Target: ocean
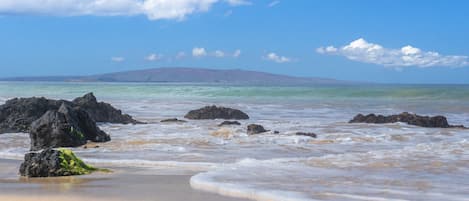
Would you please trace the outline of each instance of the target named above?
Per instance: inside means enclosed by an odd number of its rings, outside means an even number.
[[[123,166],[138,167],[160,171],[183,170],[199,172],[188,181],[193,188],[225,195],[262,201],[353,200],[395,201],[412,200],[440,201],[445,200],[469,200],[469,130],[459,129],[422,128],[401,123],[389,124],[352,124],[346,123],[358,113],[395,114],[406,111],[423,115],[445,115],[450,124],[469,126],[469,85],[335,85],[270,87],[266,86],[236,86],[209,84],[167,83],[77,83],[44,82],[0,82],[0,104],[13,97],[41,96],[58,99],[72,99],[92,91],[100,101],[108,102],[137,119],[149,123],[141,125],[99,124],[100,128],[111,135],[112,141],[102,144],[96,149],[73,148],[75,152],[86,161],[97,166],[116,167]],[[200,120],[183,123],[159,123],[165,118],[182,118],[189,111],[208,105],[217,105],[239,109],[250,115],[250,120],[241,120],[241,126],[217,127],[224,120]],[[29,148],[29,135],[22,133],[0,134],[0,158],[21,160]],[[246,135],[246,126],[251,123],[260,124],[272,132],[251,136]],[[317,138],[293,135],[299,131],[317,133]]]

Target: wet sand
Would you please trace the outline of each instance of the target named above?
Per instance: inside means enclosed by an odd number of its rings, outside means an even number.
[[[61,201],[65,200],[72,201],[84,200],[93,201],[125,201],[129,200],[150,201],[244,201],[241,199],[235,199],[195,190],[190,187],[189,181],[192,174],[182,172],[162,175],[155,171],[154,173],[148,170],[133,168],[112,168],[114,173],[95,173],[90,175],[74,177],[46,178],[25,178],[18,176],[18,168],[21,162],[16,160],[6,160],[0,159],[0,200],[31,201]]]

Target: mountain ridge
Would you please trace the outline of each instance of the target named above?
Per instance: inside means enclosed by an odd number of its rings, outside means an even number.
[[[22,77],[0,78],[0,81],[29,81],[74,82],[138,82],[149,83],[154,82],[175,83],[179,83],[183,82],[188,83],[215,83],[238,84],[270,84],[287,85],[320,84],[349,84],[353,82],[325,78],[311,77],[299,77],[248,70],[234,69],[222,70],[218,69],[198,68],[176,67],[164,67],[160,68],[155,68],[117,72],[84,76],[48,76],[26,77]]]

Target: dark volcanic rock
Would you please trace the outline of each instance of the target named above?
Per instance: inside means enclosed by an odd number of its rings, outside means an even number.
[[[267,132],[269,131],[267,130],[265,130],[263,126],[255,124],[251,124],[247,126],[247,131],[248,135],[253,135],[262,133]]]
[[[78,158],[69,150],[55,150],[50,148],[38,153],[29,153],[25,154],[24,162],[20,165],[20,173],[22,176],[33,177],[49,177],[64,176],[77,175],[88,174],[98,169],[95,168],[86,164]]]
[[[318,137],[317,136],[317,134],[313,133],[300,132],[296,132],[295,135],[302,136],[308,136],[314,138]]]
[[[26,154],[23,162],[20,167],[20,173],[22,176],[35,177],[43,177],[64,176],[64,172],[60,167],[60,160],[59,156],[60,152],[52,149],[47,149],[39,153],[30,153]]]
[[[184,120],[180,120],[176,118],[172,118],[170,119],[166,119],[159,121],[162,123],[183,123],[188,122]]]
[[[221,123],[217,126],[221,126],[220,127],[222,126],[233,125],[241,125],[241,123],[237,121],[225,121]]]
[[[66,103],[73,107],[79,107],[86,111],[94,120],[99,122],[122,123],[141,123],[131,118],[131,116],[124,114],[107,103],[97,102],[93,94],[89,93],[82,97],[76,99],[72,102],[63,100],[52,100],[44,98],[39,98],[35,97],[31,98],[17,98],[9,100],[3,105],[0,105],[0,133],[5,133],[10,132],[14,133],[19,132],[30,132],[30,127],[32,122],[38,119],[50,110],[58,110],[62,103]]]
[[[122,111],[115,108],[111,105],[107,103],[101,102],[97,102],[97,100],[93,93],[89,93],[81,97],[77,98],[72,101],[75,105],[88,112],[91,117],[97,122],[121,123],[124,124],[133,124],[142,123],[133,119],[130,115],[122,114]]]
[[[35,98],[15,98],[7,101],[4,105],[0,105],[0,133],[15,132],[29,132],[30,126],[31,123],[41,117],[46,111],[53,109],[58,109],[60,106],[60,101],[46,99],[46,98]]]
[[[105,142],[110,140],[110,136],[99,129],[93,119],[89,116],[87,112],[77,107],[73,108],[65,103],[63,103],[58,110],[50,110],[37,120],[32,123],[30,132],[31,146],[31,150],[38,150],[51,147],[77,147],[86,144],[87,140],[90,140],[94,142]]]
[[[387,116],[371,114],[365,115],[360,114],[356,115],[353,119],[348,122],[351,123],[376,123],[374,124],[390,123],[403,122],[412,125],[423,127],[440,128],[462,127],[464,126],[457,126],[449,125],[446,117],[442,116],[435,116],[431,117],[427,116],[422,116],[405,112],[400,114]]]
[[[185,115],[185,118],[190,119],[200,120],[203,119],[249,119],[249,116],[245,113],[239,110],[235,109],[213,106],[206,106],[206,107],[199,109],[190,111],[190,112]]]

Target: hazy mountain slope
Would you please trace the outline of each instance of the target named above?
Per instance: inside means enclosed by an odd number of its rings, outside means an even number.
[[[191,68],[156,68],[154,69],[138,70],[112,73],[88,76],[75,76],[21,77],[0,79],[4,81],[66,81],[89,82],[183,82],[214,83],[252,84],[334,84],[347,83],[349,82],[320,78],[305,78],[274,74],[261,72],[241,70],[222,70]]]

